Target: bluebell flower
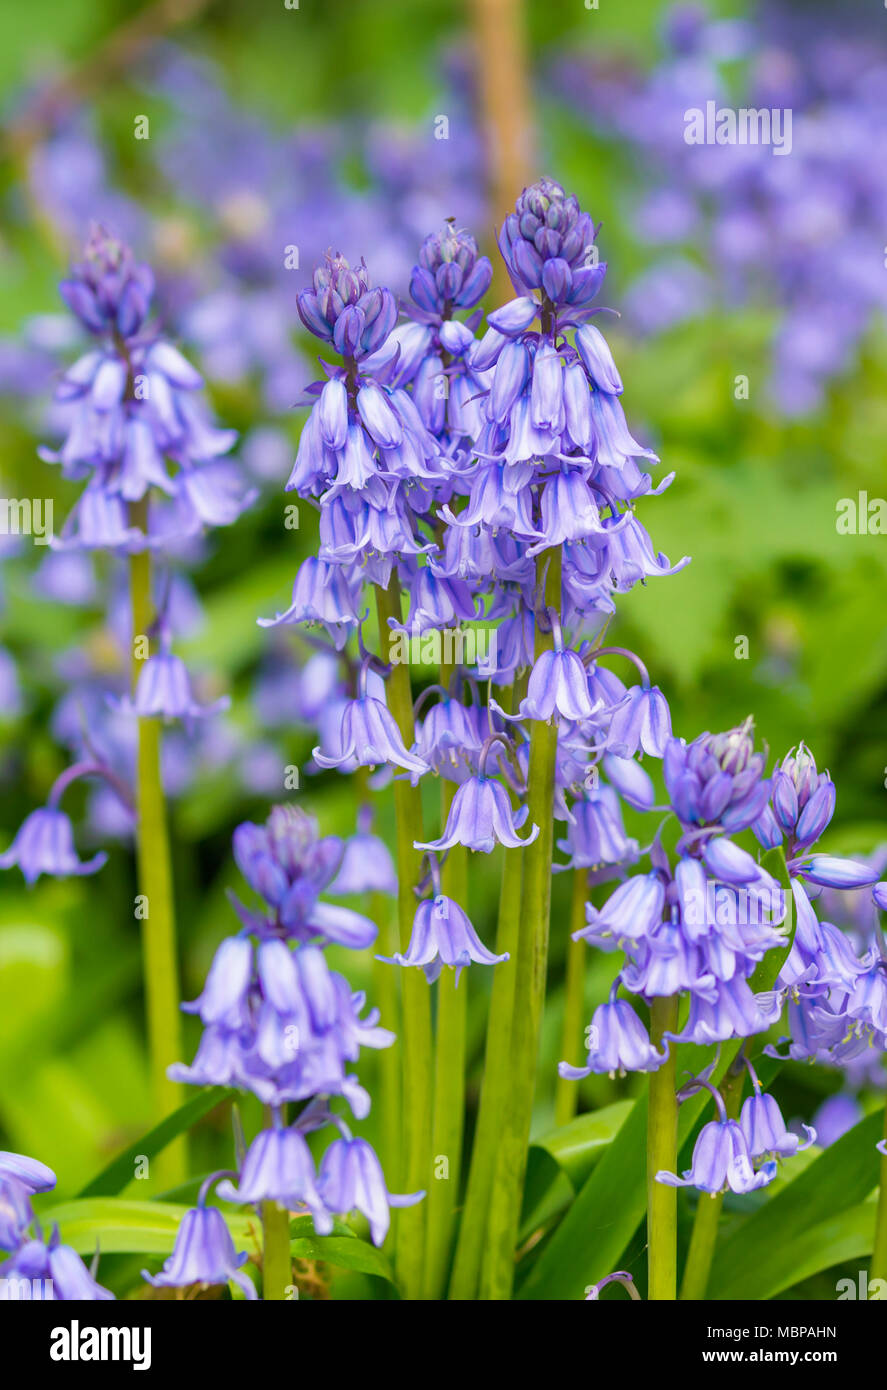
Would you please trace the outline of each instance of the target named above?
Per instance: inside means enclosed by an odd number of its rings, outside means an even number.
[[[802,1143],[799,1136],[788,1131],[776,1100],[770,1095],[761,1091],[758,1083],[754,1093],[746,1098],[743,1104],[739,1121],[750,1154],[754,1159],[768,1155],[772,1156],[789,1157],[815,1143],[817,1137],[815,1129],[803,1125],[807,1138],[806,1143]]]
[[[613,1077],[617,1074],[625,1075],[626,1071],[656,1071],[667,1059],[667,1050],[661,1053],[651,1044],[647,1030],[628,1001],[612,999],[596,1008],[586,1034],[587,1044],[587,1058],[585,1067],[574,1067],[563,1061],[559,1063],[558,1070],[561,1078],[580,1079],[592,1073],[606,1073]]]
[[[13,1251],[20,1245],[33,1217],[29,1191],[21,1181],[10,1175],[0,1173],[0,1250]]]
[[[73,829],[70,819],[58,808],[47,806],[31,812],[20,827],[10,848],[0,855],[0,868],[19,867],[27,883],[32,886],[42,874],[54,877],[82,876],[97,872],[107,862],[107,855],[102,851],[85,861],[79,860],[74,846]]]
[[[455,901],[439,892],[435,897],[423,900],[417,907],[409,944],[405,953],[396,952],[393,957],[379,956],[380,960],[405,966],[421,967],[430,983],[437,979],[444,965],[454,969],[457,985],[461,970],[472,963],[492,965],[509,960],[509,954],[497,955],[489,951],[479,939],[466,913]]]
[[[251,886],[265,901],[272,914],[274,926],[290,937],[305,941],[321,936],[356,949],[370,945],[378,932],[374,923],[352,909],[321,901],[321,893],[332,888],[330,884],[343,865],[344,847],[338,837],[319,837],[316,820],[298,808],[284,805],[273,807],[264,827],[247,821],[236,828],[233,839],[234,856],[239,868]]]
[[[671,737],[671,722],[668,704],[658,687],[634,686],[628,693],[627,700],[616,708],[611,719],[607,736],[607,749],[620,758],[631,758],[640,750],[653,757],[661,758]]]
[[[539,835],[539,827],[533,824],[526,838],[522,840],[517,833],[527,819],[528,809],[525,805],[517,813],[513,813],[507,791],[497,782],[482,774],[469,778],[458,787],[450,806],[444,831],[437,841],[424,843],[414,842],[415,848],[424,850],[445,851],[457,844],[485,853],[491,853],[498,843],[510,848],[518,848],[530,843]]]
[[[349,569],[310,555],[301,564],[294,579],[291,605],[272,619],[257,619],[261,627],[272,627],[284,624],[322,624],[340,650],[345,645],[349,631],[359,625],[356,588]]]
[[[141,669],[133,696],[123,698],[116,703],[120,711],[140,717],[158,717],[168,721],[179,720],[189,723],[195,719],[208,717],[229,707],[230,699],[226,695],[205,706],[198,704],[193,695],[188,672],[183,661],[168,650],[163,650],[147,658]]]
[[[152,1275],[143,1270],[142,1277],[155,1287],[186,1287],[194,1284],[213,1285],[235,1283],[248,1300],[258,1300],[255,1285],[241,1270],[247,1259],[247,1252],[236,1252],[232,1238],[222,1213],[215,1207],[200,1205],[186,1212],[179,1226],[173,1251],[158,1274]]]
[[[754,753],[753,723],[750,717],[744,724],[720,735],[703,734],[688,745],[681,739],[672,739],[664,750],[663,771],[672,806],[682,822],[689,826],[719,826],[730,834],[747,827],[761,814],[769,798],[769,785],[762,780],[765,762],[764,755]]]
[[[329,887],[331,894],[342,896],[375,893],[393,896],[397,893],[397,874],[391,854],[385,842],[378,836],[371,833],[372,817],[371,807],[363,807],[358,814],[358,825],[356,834],[346,839],[340,864],[336,875]],[[420,757],[423,752],[419,746]]]
[[[396,1195],[388,1192],[381,1166],[373,1149],[366,1140],[343,1137],[335,1140],[324,1153],[319,1174],[318,1185],[324,1203],[329,1210],[345,1215],[354,1210],[360,1210],[369,1221],[372,1240],[378,1246],[384,1242],[390,1223],[390,1207],[409,1207],[424,1199],[425,1191],[404,1195]]]
[[[634,875],[617,887],[600,910],[591,903],[586,905],[587,926],[574,934],[598,946],[609,937],[616,943],[626,940],[634,941],[646,937],[661,920],[666,898],[665,884],[659,872]]]
[[[0,1265],[0,1300],[14,1298],[15,1280],[42,1281],[46,1297],[54,1301],[105,1301],[114,1299],[114,1294],[96,1282],[77,1253],[70,1247],[62,1243],[56,1227],[47,1242],[35,1239],[24,1241],[10,1258]]]
[[[873,885],[878,880],[879,872],[876,868],[845,858],[822,854],[798,856],[788,862],[789,873],[817,886],[841,889],[859,888]]]
[[[627,864],[636,861],[639,851],[638,843],[626,835],[618,796],[612,787],[602,784],[598,787],[588,789],[582,798],[572,803],[565,838],[557,842],[557,847],[565,854],[569,855],[569,867],[574,869],[597,868],[603,865]]]
[[[306,1140],[296,1127],[275,1125],[258,1133],[251,1143],[242,1164],[237,1186],[226,1179],[218,1185],[217,1192],[224,1200],[239,1203],[259,1203],[266,1200],[276,1201],[288,1211],[305,1206],[310,1212],[318,1235],[329,1235],[333,1228],[333,1221],[318,1192],[314,1162]]]
[[[371,696],[364,695],[346,703],[342,721],[339,751],[326,754],[318,747],[313,750],[315,763],[324,768],[337,768],[352,760],[363,767],[391,763],[410,772],[421,774],[429,770],[423,760],[406,749],[395,719],[382,701]]]
[[[819,838],[830,822],[835,809],[835,788],[828,773],[818,774],[814,757],[802,742],[797,751],[786,756],[773,772],[771,794],[772,810],[781,829],[791,840],[795,851],[810,846]]]
[[[550,722],[555,715],[568,720],[592,719],[597,709],[590,696],[586,669],[578,652],[564,647],[559,628],[557,625],[554,650],[544,651],[535,661],[529,678],[526,697],[521,701],[517,718]]]
[[[29,1193],[40,1193],[52,1190],[56,1186],[57,1180],[55,1173],[46,1165],[28,1156],[8,1151],[0,1151],[0,1179],[11,1177],[21,1183]]]
[[[91,230],[84,258],[59,288],[64,299],[99,343],[65,372],[54,393],[68,413],[68,434],[58,450],[40,449],[42,459],[60,463],[65,477],[90,480],[58,543],[61,547],[109,548],[131,553],[148,545],[161,549],[173,539],[195,535],[206,526],[230,525],[256,497],[256,491],[247,489],[234,465],[218,463],[236,441],[235,431],[217,429],[194,394],[204,385],[200,375],[173,345],[143,329],[153,292],[153,276],[147,266],[136,263],[130,250],[101,226]],[[147,533],[129,523],[127,506],[146,497],[153,488],[169,503],[151,509]],[[165,459],[178,465],[174,476],[167,471]]]
[[[737,1120],[722,1119],[708,1122],[702,1129],[695,1143],[691,1167],[680,1177],[666,1171],[657,1172],[654,1180],[672,1187],[692,1186],[712,1195],[722,1192],[728,1188],[735,1193],[747,1193],[768,1185],[776,1177],[777,1165],[775,1161],[766,1162],[756,1173],[745,1135]]]

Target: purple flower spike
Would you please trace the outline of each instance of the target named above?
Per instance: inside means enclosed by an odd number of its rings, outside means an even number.
[[[623,1000],[616,1000],[597,1006],[587,1033],[588,1051],[586,1066],[576,1068],[565,1062],[558,1063],[559,1076],[568,1079],[581,1079],[592,1073],[606,1073],[613,1077],[617,1074],[624,1076],[627,1071],[656,1071],[667,1059],[667,1051],[660,1054],[651,1043],[646,1029],[629,1003]]]
[[[421,775],[429,770],[425,761],[406,750],[395,719],[382,701],[369,696],[363,697],[347,702],[343,713],[340,740],[341,748],[337,754],[324,754],[320,748],[313,749],[314,760],[323,768],[336,768],[353,761],[362,766],[374,766],[390,763]]]
[[[59,878],[92,874],[102,868],[108,857],[103,851],[86,861],[81,861],[76,854],[71,821],[62,811],[52,807],[43,807],[32,812],[22,824],[11,847],[0,856],[0,869],[18,865],[27,883],[32,886],[42,874]]]
[[[461,970],[473,962],[486,965],[494,965],[510,959],[508,953],[496,955],[488,950],[479,939],[467,915],[456,902],[440,893],[432,899],[426,899],[419,904],[414,919],[410,942],[406,952],[378,959],[403,966],[421,967],[430,983],[437,979],[443,966],[454,968],[457,985]]]
[[[680,1178],[671,1172],[661,1171],[655,1175],[656,1181],[673,1187],[692,1186],[713,1195],[729,1189],[736,1193],[747,1193],[768,1185],[777,1174],[776,1161],[767,1162],[759,1171],[755,1172],[746,1138],[738,1122],[734,1120],[717,1120],[704,1125],[695,1144],[691,1168]]]
[[[247,1261],[247,1251],[236,1253],[232,1238],[221,1212],[215,1207],[199,1206],[188,1211],[182,1219],[176,1237],[174,1249],[158,1274],[153,1276],[142,1270],[143,1277],[155,1287],[184,1287],[194,1284],[218,1285],[232,1281],[239,1286],[248,1300],[257,1300],[258,1295],[252,1281],[239,1269]]]
[[[304,1206],[310,1210],[317,1235],[329,1235],[333,1229],[333,1221],[318,1192],[313,1157],[303,1136],[296,1128],[280,1126],[261,1131],[253,1140],[246,1154],[237,1188],[227,1179],[218,1184],[217,1192],[224,1200],[239,1203],[255,1203],[267,1200],[276,1201],[288,1211]]]
[[[491,853],[498,842],[509,848],[520,848],[533,842],[539,834],[539,827],[534,824],[526,838],[522,841],[516,833],[524,823],[528,814],[528,807],[523,807],[514,815],[507,793],[501,785],[482,776],[468,778],[458,789],[451,804],[444,833],[437,841],[424,843],[413,842],[416,849],[445,851],[457,844],[485,853]]]
[[[383,1243],[390,1224],[390,1208],[413,1206],[425,1197],[424,1191],[406,1195],[396,1195],[388,1192],[380,1162],[370,1144],[362,1139],[341,1138],[334,1141],[324,1154],[319,1175],[319,1186],[323,1201],[328,1209],[344,1215],[354,1210],[360,1210],[369,1221],[373,1243],[378,1246]]]
[[[770,1094],[758,1092],[747,1097],[743,1104],[739,1122],[751,1156],[756,1159],[766,1155],[788,1157],[807,1148],[816,1141],[816,1130],[804,1124],[807,1141],[803,1144],[798,1135],[787,1131],[778,1103]]]

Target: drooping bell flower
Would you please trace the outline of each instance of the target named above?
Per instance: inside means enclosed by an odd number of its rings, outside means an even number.
[[[378,1246],[384,1242],[390,1223],[390,1207],[410,1207],[425,1198],[425,1191],[404,1195],[391,1194],[388,1190],[380,1163],[370,1144],[366,1140],[344,1136],[333,1141],[323,1156],[318,1179],[318,1186],[326,1209],[345,1215],[354,1210],[360,1210],[369,1222],[372,1240]]]
[[[531,826],[528,836],[522,840],[517,833],[528,817],[528,809],[525,805],[517,813],[513,813],[507,792],[501,784],[482,773],[469,778],[459,786],[451,803],[444,832],[436,841],[424,843],[414,842],[414,848],[442,852],[458,844],[483,853],[491,853],[498,843],[510,848],[519,848],[531,843],[539,835],[539,827],[535,824]]]
[[[75,851],[72,824],[67,815],[56,807],[50,805],[31,812],[20,827],[10,848],[0,855],[0,868],[19,867],[28,885],[33,885],[41,875],[56,877],[81,876],[97,872],[107,862],[107,853],[101,852],[82,862]]]
[[[114,1300],[114,1294],[96,1282],[78,1254],[69,1246],[62,1244],[57,1226],[47,1242],[35,1239],[23,1241],[9,1260],[0,1265],[0,1300],[14,1298],[18,1281],[41,1282],[47,1299],[55,1301],[101,1301]]]
[[[255,1284],[241,1270],[248,1257],[246,1251],[236,1252],[230,1232],[222,1214],[217,1208],[200,1204],[186,1213],[179,1226],[173,1251],[158,1274],[152,1275],[143,1269],[142,1276],[155,1287],[186,1287],[197,1283],[210,1286],[235,1282],[248,1300],[258,1300]]]
[[[627,1071],[655,1071],[666,1061],[667,1051],[660,1053],[651,1043],[647,1031],[633,1008],[627,1001],[612,998],[596,1008],[586,1034],[588,1052],[585,1067],[575,1067],[563,1061],[559,1063],[558,1071],[561,1078],[580,1079],[594,1073],[606,1073],[613,1077],[617,1074],[624,1076]]]
[[[444,965],[454,969],[457,985],[461,970],[472,963],[492,965],[509,960],[509,954],[497,955],[488,950],[479,939],[466,913],[454,900],[438,892],[434,897],[423,900],[417,907],[409,944],[406,953],[395,953],[393,957],[377,957],[381,960],[422,968],[430,983],[437,979]]]
[[[318,1192],[314,1162],[306,1141],[297,1128],[277,1124],[261,1132],[252,1141],[243,1162],[237,1187],[227,1179],[218,1184],[218,1193],[224,1200],[239,1203],[257,1203],[267,1200],[276,1201],[288,1211],[306,1207],[310,1212],[318,1235],[327,1235],[333,1230],[333,1221]]]

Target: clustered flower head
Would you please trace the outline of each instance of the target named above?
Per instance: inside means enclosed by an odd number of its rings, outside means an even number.
[[[131,249],[102,225],[93,226],[82,257],[59,287],[65,302],[94,340],[92,348],[63,373],[54,393],[66,425],[66,436],[58,450],[40,449],[41,458],[61,464],[64,476],[87,484],[54,547],[73,562],[77,552],[102,550],[129,556],[147,549],[166,563],[177,544],[210,528],[232,524],[257,495],[244,486],[235,464],[223,458],[235,443],[236,432],[215,427],[198,394],[203,382],[199,373],[149,319],[155,280],[149,266],[137,261]],[[117,610],[125,608],[120,634],[124,652],[145,644],[134,690],[128,696],[101,689],[88,716],[78,706],[76,742],[86,750],[52,785],[47,806],[30,813],[0,860],[0,868],[19,867],[29,886],[42,875],[61,877],[94,873],[107,861],[104,851],[82,861],[75,850],[74,826],[58,805],[65,790],[80,777],[98,778],[123,809],[122,823],[131,830],[134,817],[136,719],[179,721],[190,738],[196,725],[229,706],[227,696],[203,705],[195,696],[188,667],[171,648],[180,593],[170,570],[150,587],[149,602],[157,601],[146,633],[135,632],[133,609],[115,593],[109,605],[115,628]],[[131,719],[130,737],[118,738],[106,728],[108,708]]]
[[[9,1255],[0,1264],[0,1300],[26,1296],[57,1301],[92,1301],[113,1300],[114,1295],[95,1281],[95,1266],[89,1271],[75,1250],[61,1241],[57,1226],[45,1240],[30,1200],[34,1194],[50,1191],[56,1186],[56,1174],[40,1161],[21,1154],[0,1150],[0,1249]],[[24,1295],[19,1292],[21,1283],[31,1284],[31,1293]]]
[[[887,1047],[887,954],[876,913],[867,913],[868,937],[861,952],[835,924],[818,918],[805,883],[849,897],[876,883],[883,866],[807,852],[830,819],[835,806],[835,787],[805,747],[783,759],[770,779],[765,778],[765,755],[755,751],[753,723],[749,720],[724,734],[704,734],[689,744],[671,737],[661,755],[670,811],[681,829],[673,857],[662,846],[668,816],[652,840],[649,869],[624,876],[631,856],[622,853],[623,878],[601,907],[587,904],[588,924],[575,935],[605,950],[621,949],[625,957],[608,1002],[597,1007],[587,1034],[588,1050],[584,1067],[560,1063],[560,1076],[578,1079],[594,1072],[657,1071],[675,1043],[722,1044],[766,1034],[787,1014],[790,1031],[788,1056],[844,1067],[851,1081],[864,1053],[876,1063]],[[777,1160],[797,1153],[802,1141],[787,1130],[775,1098],[765,1093],[747,1057],[753,1088],[737,1120],[727,1117],[722,1096],[703,1076],[682,1089],[681,1100],[706,1086],[713,1093],[720,1117],[699,1131],[690,1169],[682,1176],[658,1173],[660,1182],[712,1192],[748,1192],[773,1180]],[[658,1051],[633,1003],[617,996],[622,989],[646,1006],[655,998],[688,997],[688,1018],[679,1032],[667,1033]],[[608,790],[593,823],[598,868],[618,864],[619,824]],[[785,867],[791,896],[754,855],[732,837],[751,826],[765,852],[787,842]],[[769,951],[780,951],[783,961],[772,988],[757,990],[752,979]],[[589,835],[584,823],[560,847],[572,851],[575,864]],[[762,1052],[781,1057],[777,1047],[769,1042]],[[598,822],[610,832],[602,840]]]
[[[235,442],[236,432],[217,428],[197,395],[204,382],[178,349],[147,324],[154,284],[149,266],[136,262],[131,250],[101,226],[94,227],[82,258],[59,288],[63,298],[95,340],[95,346],[64,373],[55,393],[67,416],[67,437],[57,450],[41,449],[44,460],[60,463],[65,477],[89,481],[57,544],[64,547],[134,551],[147,547],[162,550],[175,540],[234,522],[256,494],[246,491],[233,464],[223,460]],[[147,520],[132,514],[131,507],[152,493],[154,501]]]
[[[233,1086],[256,1095],[272,1111],[273,1123],[252,1140],[235,1181],[219,1182],[218,1194],[227,1201],[245,1204],[276,1201],[289,1211],[310,1211],[318,1235],[332,1232],[334,1215],[358,1209],[368,1217],[376,1244],[387,1234],[390,1207],[419,1201],[424,1194],[389,1194],[378,1159],[366,1140],[353,1138],[344,1120],[330,1110],[330,1101],[342,1097],[359,1120],[368,1114],[371,1100],[351,1070],[363,1047],[387,1048],[395,1036],[380,1026],[377,1009],[362,1017],[366,998],[327,964],[326,948],[331,942],[360,950],[375,940],[376,925],[353,910],[323,900],[322,895],[345,866],[348,846],[335,837],[320,837],[315,820],[297,808],[277,805],[264,825],[245,822],[234,833],[234,859],[261,905],[252,909],[233,899],[244,928],[219,946],[200,997],[182,1008],[198,1015],[205,1029],[193,1063],[170,1068],[171,1078],[188,1084]],[[249,1299],[256,1297],[254,1285],[242,1271],[246,1253],[237,1253],[222,1215],[205,1201],[216,1174],[204,1184],[197,1204],[183,1220],[172,1255],[158,1274],[144,1276],[159,1287],[236,1281]],[[316,1169],[305,1135],[332,1124],[340,1131]],[[365,817],[351,859],[350,874],[359,871],[369,838]],[[292,1124],[285,1121],[284,1108],[299,1102],[302,1107]]]

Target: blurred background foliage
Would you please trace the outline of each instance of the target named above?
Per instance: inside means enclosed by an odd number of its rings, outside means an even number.
[[[475,126],[469,12],[451,0],[303,0],[298,10],[234,0],[149,7],[147,29],[124,60],[135,12],[124,0],[56,0],[37,6],[0,8],[0,67],[6,124],[0,244],[0,478],[5,497],[54,497],[57,530],[77,494],[34,451],[52,432],[46,409],[54,372],[76,350],[55,287],[90,213],[120,220],[140,255],[157,265],[165,321],[206,375],[216,415],[244,433],[243,453],[263,488],[260,502],[232,529],[216,533],[192,565],[193,616],[179,649],[206,678],[204,693],[232,692],[232,712],[190,752],[173,811],[176,884],[184,948],[184,997],[195,998],[216,944],[233,926],[224,890],[238,883],[229,852],[232,828],[284,795],[284,767],[306,767],[314,737],[293,715],[287,680],[307,658],[305,642],[262,632],[255,619],[284,606],[299,559],[314,543],[310,516],[295,533],[284,528],[284,487],[299,431],[301,388],[317,374],[292,304],[316,254],[333,245],[402,289],[414,246],[448,214],[491,244],[482,153]],[[693,560],[679,575],[640,586],[622,601],[610,636],[640,652],[671,702],[675,731],[689,738],[755,716],[760,738],[778,758],[803,737],[838,782],[838,812],[827,847],[868,852],[882,840],[887,769],[887,541],[879,535],[840,535],[835,524],[839,499],[884,492],[887,349],[882,300],[810,409],[786,411],[769,388],[771,352],[787,303],[762,291],[736,300],[725,294],[654,333],[627,310],[606,329],[625,380],[628,420],[677,476],[667,493],[640,505],[657,549]],[[122,836],[99,877],[23,888],[16,872],[0,880],[0,1146],[36,1154],[60,1173],[59,1194],[71,1195],[145,1126],[148,1112],[131,855]],[[70,757],[72,692],[124,678],[124,655],[108,611],[121,574],[106,558],[47,580],[47,551],[2,537],[0,772],[3,846]],[[599,7],[528,0],[526,11],[535,82],[534,136],[538,169],[558,177],[600,221],[608,305],[639,304],[637,282],[662,255],[639,234],[635,209],[650,181],[642,147],[595,120],[558,75],[563,59],[638,82],[664,60],[667,7],[653,0]],[[564,881],[556,880],[551,984],[537,1128],[548,1125],[560,1045],[559,983],[567,907]],[[253,306],[229,333],[254,333],[259,348],[232,367],[194,309],[219,290],[241,294]],[[304,773],[299,798],[328,832],[353,833],[356,807],[351,781]],[[498,878],[493,863],[471,863],[472,918],[490,940]],[[791,1111],[806,1118],[839,1078],[796,1068]],[[203,1168],[227,1162],[227,1119],[207,1122],[198,1135]],[[873,6],[802,7],[805,17],[842,30]],[[609,957],[596,957],[587,974],[588,1005],[602,997],[613,971]],[[472,1046],[478,1064],[486,982],[471,979]],[[83,799],[84,843],[109,839],[101,807]],[[680,254],[717,281],[702,235],[687,234]],[[582,1091],[587,1106],[632,1089],[593,1077]],[[372,959],[348,957],[353,985],[372,989]],[[809,249],[825,266],[843,255],[839,235]],[[753,19],[753,10],[711,3],[710,17]],[[301,270],[284,269],[284,246],[300,247]],[[133,139],[134,118],[149,115],[150,140]],[[434,121],[449,117],[450,141],[434,140]],[[378,797],[377,828],[389,829],[387,797]],[[870,252],[884,276],[884,230]],[[748,376],[748,399],[735,398],[737,376]]]

